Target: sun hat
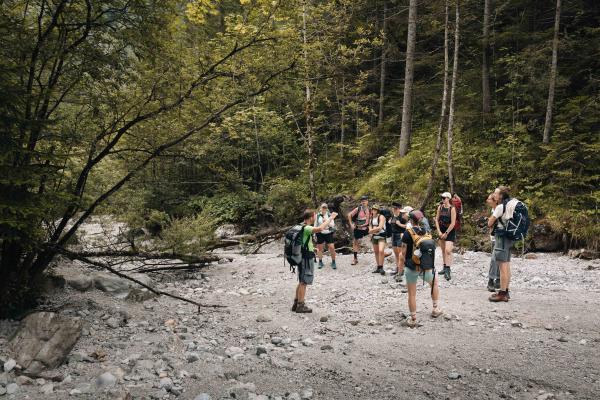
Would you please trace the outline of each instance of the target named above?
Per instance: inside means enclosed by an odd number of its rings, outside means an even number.
[[[320,207],[321,208],[328,208],[328,204],[326,203],[322,203]]]
[[[372,210],[376,210],[378,211],[380,210],[380,206],[376,204],[372,206]]]

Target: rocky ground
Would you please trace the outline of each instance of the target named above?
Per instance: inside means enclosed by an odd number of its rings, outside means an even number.
[[[192,305],[165,297],[149,298],[149,293],[129,289],[121,283],[73,262],[61,262],[54,271],[69,282],[65,290],[57,291],[47,308],[55,309],[61,316],[81,319],[82,333],[65,363],[51,372],[55,375],[34,379],[20,375],[8,342],[20,323],[13,321],[0,321],[0,358],[6,371],[0,374],[0,397],[20,399],[147,399],[462,399],[599,399],[600,391],[600,261],[575,260],[558,254],[534,254],[532,259],[515,258],[513,266],[512,302],[495,305],[487,301],[486,276],[489,254],[469,252],[456,256],[452,282],[441,282],[443,317],[435,320],[430,317],[429,290],[419,284],[418,301],[420,328],[412,329],[399,325],[407,308],[405,288],[390,277],[372,274],[372,254],[361,255],[359,266],[350,266],[350,256],[339,256],[337,271],[328,267],[317,271],[315,283],[308,291],[308,303],[315,313],[303,315],[289,312],[296,279],[283,264],[280,245],[272,245],[255,255],[226,254],[234,261],[216,264],[195,273],[152,274],[150,282],[159,288],[209,304],[221,304],[227,308],[204,308],[199,311]]]

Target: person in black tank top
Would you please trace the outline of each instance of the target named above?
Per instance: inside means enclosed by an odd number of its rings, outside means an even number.
[[[402,205],[398,202],[392,202],[392,215],[390,222],[392,229],[392,246],[396,262],[396,271],[395,273],[397,282],[402,282],[402,278],[404,271],[404,263],[401,263],[400,254],[402,243],[402,236],[406,228],[407,220],[402,212]]]
[[[456,235],[454,228],[456,221],[456,210],[451,201],[452,196],[448,191],[441,194],[442,200],[437,210],[435,221],[436,226],[443,258],[443,268],[438,274],[443,275],[448,282],[451,278],[451,267],[453,259],[453,248]]]

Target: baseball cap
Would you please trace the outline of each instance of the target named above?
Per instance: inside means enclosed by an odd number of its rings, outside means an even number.
[[[380,210],[380,206],[376,204],[377,205],[373,205],[372,208],[372,210],[378,210],[378,211]]]
[[[321,208],[328,208],[328,204],[326,203],[322,203],[320,207]]]
[[[415,210],[409,213],[410,218],[417,222],[424,218],[424,214],[419,210]]]
[[[391,203],[392,207],[396,208],[400,208],[402,207],[401,203],[395,201]]]
[[[441,194],[441,197],[444,198],[450,198],[448,199],[452,198],[452,196],[449,192],[445,192]]]
[[[406,207],[402,208],[401,212],[404,213],[409,213],[413,211],[414,210],[413,208],[409,206],[404,206]]]
[[[361,202],[362,201],[365,200],[369,200],[369,197],[366,195],[364,195],[360,197]]]

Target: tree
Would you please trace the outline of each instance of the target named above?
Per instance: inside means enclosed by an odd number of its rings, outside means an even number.
[[[385,90],[386,68],[386,61],[387,39],[386,35],[387,27],[387,1],[384,1],[383,9],[382,28],[382,39],[380,67],[379,103],[378,122],[378,127],[382,126],[384,118],[384,110]]]
[[[310,196],[314,207],[317,207],[317,202],[315,176],[314,177],[316,160],[314,148],[314,136],[312,124],[311,110],[312,104],[310,81],[308,48],[307,29],[307,0],[304,0],[302,12],[302,28],[303,48],[304,70],[305,101],[304,104],[305,130],[306,143],[308,155],[308,164],[309,184]]]
[[[484,0],[483,34],[482,35],[482,104],[483,120],[485,121],[486,118],[491,112],[490,76],[489,78],[490,70],[489,64],[490,52],[489,36],[490,28],[490,8],[491,10],[493,0]]]
[[[453,129],[455,113],[455,107],[456,89],[458,74],[458,65],[459,51],[460,35],[459,24],[460,26],[459,0],[456,0],[455,13],[454,45],[454,51],[453,68],[451,86],[449,111],[447,135],[447,156],[448,172],[450,191],[451,193],[455,193],[454,167],[452,155],[453,135]]]
[[[407,43],[403,101],[402,112],[401,132],[400,136],[399,153],[400,157],[405,156],[408,152],[410,144],[412,129],[411,123],[412,115],[412,98],[414,71],[414,58],[416,39],[417,0],[410,0],[409,7],[408,26]]]
[[[444,64],[442,100],[440,118],[439,117],[436,144],[431,166],[430,177],[426,191],[426,193],[420,205],[420,209],[424,209],[429,202],[433,193],[433,189],[435,182],[437,165],[438,165],[441,149],[443,128],[446,117],[448,86],[449,62],[449,40],[448,36],[449,24],[449,17],[448,0],[445,0],[445,11],[444,34]]]
[[[557,69],[558,48],[559,42],[559,31],[561,8],[561,0],[557,0],[556,3],[554,30],[554,34],[552,48],[552,56],[550,73],[549,78],[549,85],[547,101],[547,105],[543,135],[543,143],[548,144],[550,141],[550,133],[552,121],[552,115],[555,92]]]

